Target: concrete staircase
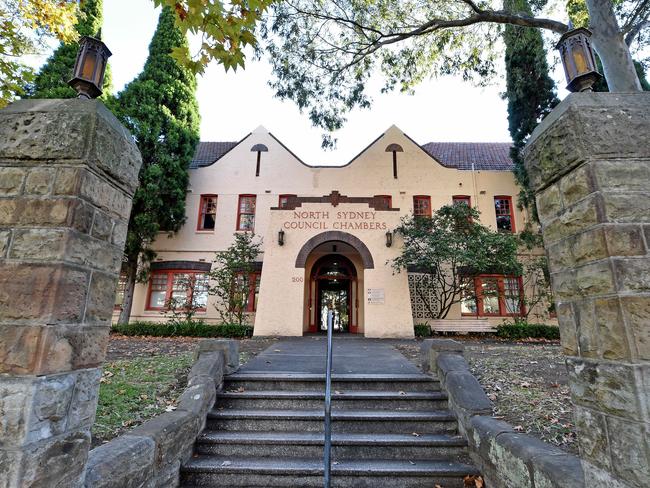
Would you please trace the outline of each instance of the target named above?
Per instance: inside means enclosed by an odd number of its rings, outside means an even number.
[[[332,487],[423,487],[462,488],[465,475],[478,473],[467,461],[465,439],[458,435],[456,419],[447,408],[447,400],[437,381],[423,374],[394,374],[372,375],[336,374],[333,379]],[[319,374],[252,374],[236,373],[226,378],[224,390],[219,392],[215,408],[209,413],[206,428],[196,441],[194,457],[181,469],[181,484],[184,488],[197,487],[323,487],[323,426],[324,376]]]

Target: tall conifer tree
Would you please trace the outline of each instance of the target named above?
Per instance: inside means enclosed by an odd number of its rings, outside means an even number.
[[[533,218],[537,220],[537,215],[534,194],[529,185],[529,179],[523,163],[521,151],[530,135],[539,122],[558,102],[555,92],[555,84],[548,74],[548,65],[542,36],[539,30],[507,24],[504,31],[506,75],[506,88],[505,97],[508,102],[508,114],[509,130],[513,143],[511,154],[514,164],[515,178],[520,187],[519,205],[530,209]],[[504,10],[529,15],[533,15],[528,0],[504,0]]]
[[[149,46],[149,55],[140,75],[126,86],[118,96],[114,111],[134,136],[143,158],[143,164],[139,175],[140,185],[134,197],[125,250],[125,267],[127,281],[120,323],[128,322],[130,314],[135,282],[143,274],[138,275],[139,264],[145,264],[155,255],[148,247],[160,231],[176,232],[185,220],[185,203],[188,174],[187,170],[199,138],[199,118],[198,104],[195,97],[196,85],[195,75],[180,65],[169,55],[174,48],[187,49],[187,39],[174,24],[174,13],[168,8],[164,8],[160,15],[157,28]]]
[[[77,42],[61,43],[51,56],[41,68],[32,85],[26,88],[27,98],[75,98],[78,94],[66,83],[71,79],[74,65],[79,47]],[[81,0],[80,6],[81,14],[76,29],[80,36],[99,37],[103,21],[103,0]],[[110,96],[111,84],[110,66],[107,66],[103,87],[103,94],[101,98],[105,100]]]

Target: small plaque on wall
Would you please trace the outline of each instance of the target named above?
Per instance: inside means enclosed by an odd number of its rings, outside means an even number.
[[[384,304],[385,300],[385,292],[383,288],[368,288],[367,291],[367,304]]]

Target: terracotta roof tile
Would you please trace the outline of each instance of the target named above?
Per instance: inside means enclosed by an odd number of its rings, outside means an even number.
[[[471,170],[473,163],[476,170],[488,170],[507,171],[512,170],[513,164],[510,154],[511,143],[461,143],[439,142],[431,142],[421,146],[425,151],[445,166],[452,167],[462,170]]]
[[[219,159],[238,144],[238,142],[199,142],[196,149],[193,159],[190,164],[190,169],[194,169],[210,165],[211,164]]]
[[[476,170],[510,171],[514,167],[509,154],[511,143],[464,143],[442,142],[431,142],[421,146],[423,150],[446,167],[456,168],[460,170],[471,170],[473,163]],[[190,165],[191,169],[208,166],[218,160],[238,144],[238,142],[199,142],[194,157]]]

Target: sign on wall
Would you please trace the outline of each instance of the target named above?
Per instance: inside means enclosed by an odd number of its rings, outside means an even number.
[[[385,300],[385,290],[382,288],[367,288],[367,304],[384,304]]]

